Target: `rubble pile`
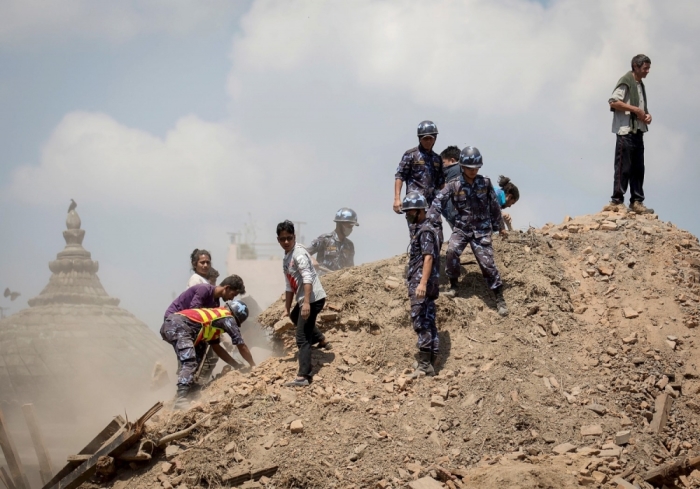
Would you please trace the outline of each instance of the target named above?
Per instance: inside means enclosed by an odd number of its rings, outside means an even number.
[[[695,237],[653,216],[603,212],[493,240],[511,314],[501,319],[474,259],[465,251],[457,298],[440,297],[437,301],[441,348],[436,377],[413,377],[416,337],[408,320],[409,303],[404,283],[405,255],[332,273],[322,278],[329,299],[319,323],[334,349],[313,351],[314,381],[307,389],[282,386],[296,375],[296,347],[281,299],[258,317],[276,340],[279,354],[249,372],[229,371],[212,382],[187,412],[162,411],[148,422],[146,436],[157,447],[151,461],[120,468],[115,478],[92,487],[137,488],[263,487],[268,488],[349,488],[572,487],[700,487],[700,426],[700,358],[695,347],[699,311],[700,247]],[[161,441],[199,422],[191,431],[165,444]]]

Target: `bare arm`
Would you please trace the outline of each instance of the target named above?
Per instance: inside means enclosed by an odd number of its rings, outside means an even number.
[[[430,277],[432,269],[433,261],[433,256],[429,254],[423,255],[423,264],[421,281],[416,289],[416,298],[422,298],[426,296],[427,287],[427,283]]]
[[[256,365],[254,361],[251,353],[248,347],[244,344],[239,344],[241,345],[236,345],[240,354],[252,368]]]
[[[285,307],[286,315],[288,316],[290,315],[291,307],[294,295],[292,291],[286,291],[285,294]]]
[[[395,213],[401,213],[401,201],[400,197],[401,191],[403,184],[403,180],[397,178],[395,181],[395,185],[394,192],[395,190],[393,209]]]
[[[303,319],[307,319],[310,314],[310,297],[312,293],[312,283],[304,283],[304,301],[301,308],[301,315]]]
[[[213,344],[213,342],[210,346],[219,357],[223,360],[229,365],[235,369],[239,369],[243,367],[243,365],[235,361],[223,347],[219,344]]]

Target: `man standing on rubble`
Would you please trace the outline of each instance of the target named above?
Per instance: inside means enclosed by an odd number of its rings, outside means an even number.
[[[402,203],[401,209],[404,213],[407,221],[414,231],[409,247],[409,260],[407,274],[407,284],[411,308],[410,313],[414,329],[418,336],[418,358],[417,371],[430,376],[435,374],[434,366],[439,352],[439,339],[436,324],[436,308],[435,301],[439,294],[439,256],[441,243],[438,231],[427,217],[426,211],[428,207],[426,200],[420,193],[413,191],[407,193]]]
[[[296,243],[294,224],[290,220],[285,220],[277,225],[276,233],[278,242],[285,252],[283,263],[283,271],[286,283],[285,300],[285,309],[288,316],[296,325],[296,342],[298,349],[299,370],[295,380],[288,382],[284,386],[297,387],[308,386],[312,379],[311,347],[315,344],[324,349],[331,349],[331,345],[325,338],[316,325],[316,318],[325,305],[326,294],[313,265],[309,254],[303,245]],[[296,299],[296,305],[292,308],[293,299]]]
[[[643,80],[649,74],[651,61],[646,55],[640,54],[631,59],[631,70],[620,78],[608,102],[613,115],[612,132],[616,134],[616,143],[614,165],[614,181],[611,201],[603,210],[617,211],[624,209],[624,197],[629,184],[630,190],[630,210],[638,214],[649,214],[655,212],[643,204],[645,198],[643,188],[645,169],[643,136],[652,120],[652,116],[648,113],[647,97]]]
[[[398,166],[395,176],[395,192],[393,210],[397,213],[402,213],[401,191],[404,181],[406,184],[406,194],[413,191],[417,192],[423,196],[430,207],[436,193],[444,184],[443,163],[441,158],[433,149],[438,133],[436,125],[432,121],[426,120],[418,124],[417,133],[419,145],[405,152]],[[442,226],[439,222],[439,231],[442,240]],[[409,223],[409,231],[414,231]]]
[[[255,365],[253,358],[240,333],[240,327],[248,317],[248,307],[243,303],[236,300],[229,300],[224,307],[210,308],[199,308],[182,310],[168,316],[160,330],[162,339],[172,345],[181,366],[178,375],[177,391],[174,409],[182,409],[187,405],[198,367],[203,361],[208,346],[229,365],[237,369],[243,366],[235,361],[220,344],[220,337],[222,333],[227,333],[238,349],[241,355],[251,367]]]
[[[433,215],[440,216],[443,206],[451,200],[457,214],[446,254],[446,273],[450,282],[449,290],[444,295],[448,297],[455,297],[461,270],[460,256],[466,246],[470,245],[489,288],[494,292],[498,311],[501,316],[508,315],[508,310],[503,295],[501,278],[495,263],[492,242],[492,232],[500,232],[504,237],[506,232],[501,228],[502,218],[500,207],[490,179],[477,173],[484,163],[478,148],[468,146],[460,152],[460,164],[462,171],[460,178],[449,181],[436,197],[430,210],[431,220]]]
[[[336,228],[334,232],[321,235],[311,243],[307,250],[310,255],[317,254],[317,261],[320,266],[329,271],[335,271],[344,268],[354,266],[354,258],[355,252],[353,243],[348,237],[352,232],[355,226],[359,226],[357,219],[357,214],[352,209],[344,207],[337,211],[334,220],[336,224]]]

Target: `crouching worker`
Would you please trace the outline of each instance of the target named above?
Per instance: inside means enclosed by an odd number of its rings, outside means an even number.
[[[417,366],[417,371],[431,376],[435,374],[434,365],[439,352],[439,339],[436,324],[436,306],[435,301],[439,294],[439,263],[440,243],[439,234],[437,230],[426,216],[427,203],[425,198],[418,192],[413,191],[408,193],[403,200],[401,210],[404,212],[410,228],[415,230],[409,246],[409,259],[407,275],[407,284],[411,308],[410,314],[414,329],[418,336],[419,360]]]
[[[204,359],[207,344],[222,359],[234,368],[240,368],[244,366],[236,362],[220,344],[220,337],[223,332],[228,334],[241,355],[251,367],[255,365],[251,354],[240,333],[240,326],[248,318],[248,309],[245,304],[236,300],[226,302],[226,306],[217,308],[188,309],[169,315],[160,330],[161,338],[172,345],[181,365],[178,375],[177,391],[174,409],[183,409],[189,401],[188,397],[194,383],[198,368]]]

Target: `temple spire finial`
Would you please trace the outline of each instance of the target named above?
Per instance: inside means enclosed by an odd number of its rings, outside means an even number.
[[[79,230],[81,226],[81,221],[79,216],[76,211],[77,203],[71,198],[71,204],[69,205],[67,218],[66,219],[66,225],[68,230]]]

